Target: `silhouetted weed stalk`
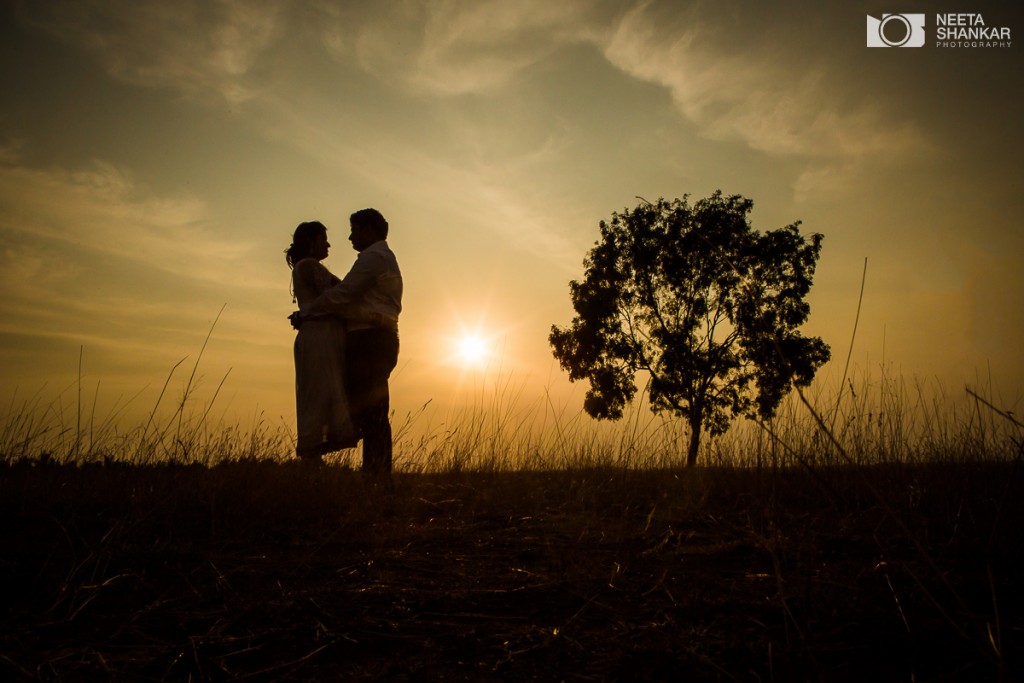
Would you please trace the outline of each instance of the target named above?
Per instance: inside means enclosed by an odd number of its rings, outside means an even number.
[[[999,405],[991,386],[966,390],[964,395],[950,396],[941,385],[907,381],[882,369],[881,376],[851,373],[848,359],[839,385],[830,396],[819,379],[812,396],[800,389],[786,399],[771,422],[742,421],[725,434],[704,444],[700,462],[710,466],[765,467],[902,464],[1006,460],[1020,457],[1022,427],[1011,410]],[[487,372],[470,404],[438,414],[429,403],[403,416],[393,415],[396,469],[409,472],[511,471],[593,468],[655,469],[674,468],[682,463],[688,436],[684,422],[645,410],[643,391],[618,423],[597,423],[578,408],[556,403],[549,394],[529,402],[511,373]],[[28,460],[63,463],[196,464],[211,466],[229,460],[291,460],[296,439],[290,423],[269,421],[258,410],[247,425],[212,419],[214,406],[231,370],[224,374],[209,397],[199,395],[202,356],[225,307],[221,307],[175,400],[167,395],[187,356],[173,364],[144,423],[123,429],[123,416],[144,391],[123,402],[119,399],[104,417],[97,418],[98,382],[90,405],[84,405],[80,353],[78,379],[47,401],[41,389],[25,400],[13,395],[0,423],[0,462]],[[351,464],[351,451],[329,457],[329,462]]]
[[[97,419],[100,386],[97,382],[91,405],[83,406],[80,352],[78,380],[47,401],[43,396],[43,388],[27,399],[11,398],[0,432],[0,460],[10,463],[22,460],[78,464],[101,462],[145,465],[169,463],[213,465],[226,460],[282,458],[291,450],[293,440],[286,427],[269,423],[261,412],[256,413],[249,425],[225,424],[223,417],[215,423],[210,419],[213,407],[231,369],[221,378],[212,395],[203,400],[197,393],[201,383],[198,371],[203,354],[223,311],[223,306],[215,318],[176,400],[168,407],[168,392],[179,369],[189,358],[184,357],[172,366],[148,415],[141,425],[122,426],[124,415],[146,390],[141,390],[125,402],[119,398],[105,416]],[[89,416],[83,425],[83,416],[87,411]]]
[[[173,369],[156,403],[142,423],[124,427],[124,415],[141,393],[126,401],[119,400],[104,416],[96,416],[95,406],[98,401],[98,391],[80,428],[73,423],[76,407],[68,402],[67,390],[46,401],[40,392],[26,399],[12,398],[0,422],[0,460],[9,463],[24,460],[70,464],[81,464],[101,462],[146,465],[170,463],[213,465],[223,461],[246,459],[284,459],[292,448],[293,439],[287,426],[270,422],[262,412],[256,412],[248,424],[226,423],[222,417],[214,421],[212,415],[215,396],[204,400],[196,394],[196,385],[187,386],[174,406],[164,407],[169,384],[174,374]]]
[[[842,392],[827,392],[820,383],[804,397],[828,425],[819,424],[797,394],[788,398],[770,423],[739,422],[728,433],[703,445],[700,462],[709,466],[771,468],[1010,460],[1019,456],[1021,429],[1011,409],[994,396],[992,388],[973,388],[955,396],[936,383],[909,380],[883,372],[878,376],[852,373]],[[479,389],[467,406],[440,411],[429,403],[404,415],[393,415],[396,470],[412,472],[547,470],[601,467],[636,469],[673,468],[682,465],[688,434],[684,422],[652,414],[642,406],[642,395],[619,423],[596,423],[575,406],[556,402],[548,394],[529,401],[511,375],[497,375]],[[176,463],[212,465],[229,460],[290,460],[294,447],[294,428],[283,419],[272,421],[258,410],[247,423],[229,422],[213,408],[228,375],[222,376],[209,397],[202,394],[197,359],[175,393],[173,387],[186,357],[173,366],[144,422],[124,428],[125,414],[142,393],[116,403],[103,415],[97,415],[99,384],[84,406],[79,382],[47,400],[41,390],[26,398],[12,397],[0,421],[0,461],[36,460],[69,463],[112,462],[136,464]],[[329,458],[330,462],[354,463],[351,451]]]

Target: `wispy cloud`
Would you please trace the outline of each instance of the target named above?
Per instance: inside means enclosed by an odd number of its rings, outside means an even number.
[[[668,89],[681,115],[709,139],[739,142],[767,154],[807,159],[808,169],[796,183],[798,194],[839,185],[838,179],[875,159],[892,160],[929,152],[931,144],[913,120],[900,120],[883,106],[863,103],[843,93],[842,64],[822,53],[820,43],[812,53],[807,39],[815,32],[751,4],[742,11],[700,1],[684,3],[648,0],[625,6],[615,2],[504,0],[374,3],[318,4],[300,9],[284,0],[147,2],[127,0],[55,0],[22,5],[21,19],[89,52],[112,77],[139,85],[170,88],[187,94],[214,92],[232,101],[247,100],[261,92],[262,62],[282,37],[306,30],[318,31],[327,51],[385,81],[425,96],[445,96],[494,92],[512,83],[521,72],[569,44],[591,44],[622,72]]]
[[[190,197],[160,197],[140,187],[126,170],[98,160],[86,169],[34,168],[10,164],[0,165],[0,292],[0,363],[13,370],[3,384],[23,382],[34,377],[60,376],[71,351],[85,346],[91,367],[108,379],[122,375],[156,377],[180,357],[196,353],[213,317],[224,303],[230,304],[217,330],[217,341],[232,344],[237,356],[251,357],[254,345],[272,338],[286,346],[289,328],[280,310],[267,310],[266,299],[271,290],[280,290],[280,282],[268,284],[253,264],[252,244],[219,236],[205,203]]]
[[[58,169],[42,170],[9,165],[0,167],[0,285],[7,296],[1,304],[5,323],[0,329],[28,334],[138,338],[139,330],[200,333],[204,321],[224,302],[232,301],[240,313],[248,308],[250,316],[259,310],[259,301],[281,283],[268,284],[252,258],[253,246],[237,239],[218,237],[204,203],[191,198],[169,198],[149,195],[135,185],[129,173],[98,161],[90,168],[74,170]],[[158,345],[165,341],[151,336],[146,343]]]
[[[777,38],[771,42],[760,41],[750,32],[752,19],[741,21],[715,8],[710,13],[705,3],[694,3],[689,11],[680,12],[670,21],[664,21],[664,14],[654,11],[654,3],[641,3],[623,17],[602,49],[608,60],[632,76],[667,87],[680,111],[710,139],[740,141],[753,149],[772,154],[820,160],[859,160],[883,154],[888,158],[923,152],[929,145],[913,121],[893,122],[891,113],[878,106],[849,100],[837,85],[837,67],[818,56],[809,62],[798,41],[781,39],[769,26],[757,26],[759,33]]]
[[[576,268],[579,260],[578,250],[557,226],[559,219],[551,210],[557,190],[537,186],[550,171],[553,156],[559,154],[562,131],[556,130],[532,147],[515,150],[514,154],[496,161],[486,161],[469,152],[452,157],[433,155],[430,149],[408,144],[402,135],[378,135],[357,121],[346,121],[346,126],[338,126],[336,121],[324,121],[288,101],[274,98],[264,98],[259,105],[260,118],[250,118],[250,124],[269,137],[286,130],[288,142],[327,168],[357,176],[366,183],[379,185],[382,193],[402,188],[402,204],[417,207],[417,216],[442,216],[453,225],[470,225],[474,230],[499,235],[509,244],[563,270]],[[455,126],[465,123],[463,133],[467,147],[487,147],[489,143],[476,140],[475,136],[482,133],[468,121],[456,117]],[[434,254],[422,254],[427,261],[434,260]],[[543,198],[538,197],[534,192],[546,193]]]
[[[593,21],[593,4],[579,0],[552,2],[545,0],[483,0],[479,2],[405,2],[389,5],[383,13],[378,5],[336,12],[335,22],[323,31],[325,44],[337,57],[354,61],[367,71],[381,77],[398,80],[418,92],[447,95],[486,92],[505,85],[523,69],[544,59],[566,41],[579,41]]]
[[[91,167],[79,169],[38,169],[9,164],[0,166],[0,232],[10,239],[17,234],[60,242],[92,255],[103,254],[190,280],[233,285],[238,280],[236,267],[244,267],[245,257],[253,246],[237,239],[218,237],[211,228],[206,206],[200,200],[188,197],[171,198],[148,195],[136,186],[130,173],[103,161],[95,161]]]
[[[252,95],[246,76],[258,58],[282,34],[285,4],[284,0],[177,0],[173,2],[137,2],[133,0],[52,0],[26,3],[18,9],[22,20],[90,53],[113,78],[138,85],[170,88],[186,94],[218,93],[229,101],[243,101]]]
[[[779,38],[772,26],[758,24],[759,18],[731,12],[713,3],[639,2],[620,13],[615,3],[522,1],[505,3],[496,0],[476,3],[400,3],[401,10],[386,15],[344,14],[326,33],[326,43],[339,56],[355,60],[373,74],[398,81],[423,92],[444,95],[483,92],[505,85],[517,74],[566,44],[591,43],[616,67],[638,79],[661,85],[670,91],[681,113],[708,137],[717,140],[740,140],[759,152],[815,158],[852,157],[919,152],[927,143],[912,122],[895,122],[881,107],[847,101],[836,83],[837,67],[819,54],[810,62],[799,34]]]

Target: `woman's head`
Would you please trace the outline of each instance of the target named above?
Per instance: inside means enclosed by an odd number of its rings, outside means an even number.
[[[321,237],[326,243],[326,228],[320,221],[307,221],[299,224],[294,232],[291,245],[285,250],[286,261],[291,269],[300,260],[314,256],[321,258],[327,255],[320,256],[314,252]]]

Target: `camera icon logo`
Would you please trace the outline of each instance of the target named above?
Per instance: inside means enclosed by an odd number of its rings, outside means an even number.
[[[925,14],[883,14],[880,20],[867,14],[867,47],[922,47],[925,43]]]

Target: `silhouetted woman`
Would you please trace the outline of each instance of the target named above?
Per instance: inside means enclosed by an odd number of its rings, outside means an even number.
[[[340,317],[305,318],[297,332],[294,347],[297,424],[297,455],[304,460],[317,461],[325,453],[356,445],[356,433],[351,419],[345,385],[345,324]],[[327,288],[340,282],[321,262],[328,255],[329,247],[325,226],[317,221],[301,223],[295,230],[292,243],[286,251],[286,260],[292,271],[292,289],[301,311]]]

